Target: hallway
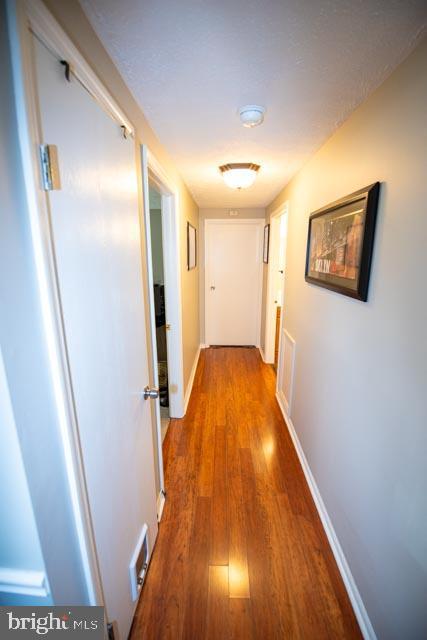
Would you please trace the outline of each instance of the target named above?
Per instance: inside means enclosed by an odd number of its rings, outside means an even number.
[[[212,348],[202,350],[187,415],[184,419],[172,421],[164,443],[167,498],[155,550],[131,633],[131,639],[186,638],[190,640],[239,638],[246,639],[300,638],[306,640],[326,638],[361,638],[351,606],[275,397],[275,377],[272,367],[263,363],[256,348]]]

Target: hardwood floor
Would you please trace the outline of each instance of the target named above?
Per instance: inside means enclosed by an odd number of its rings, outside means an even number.
[[[245,640],[362,638],[358,626],[274,394],[275,378],[273,370],[262,362],[257,349],[215,348],[202,351],[187,415],[183,420],[172,420],[164,444],[165,470],[167,498],[157,542],[131,633],[131,639]]]

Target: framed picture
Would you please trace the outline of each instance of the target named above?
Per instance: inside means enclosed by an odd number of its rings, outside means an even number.
[[[363,301],[367,300],[372,255],[380,184],[377,182],[343,198],[311,214],[309,220],[305,276],[306,281]]]
[[[187,221],[187,269],[191,270],[195,268],[197,264],[197,230]]]
[[[269,260],[269,250],[270,228],[270,224],[268,224],[264,226],[264,231],[263,252],[263,262],[267,264]]]

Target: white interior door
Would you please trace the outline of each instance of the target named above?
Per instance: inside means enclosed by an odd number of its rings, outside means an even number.
[[[281,213],[283,214],[272,217],[270,221],[270,243],[267,284],[267,295],[265,313],[265,335],[264,356],[266,362],[273,363],[275,358],[276,319],[277,309],[279,306],[283,315],[284,295],[284,278],[286,259],[287,219],[287,213]]]
[[[205,227],[206,282],[205,293],[206,325],[206,342],[210,345],[259,345],[262,265],[262,241],[263,221],[257,220],[206,220]]]
[[[123,640],[128,636],[136,602],[131,593],[129,567],[144,525],[148,526],[149,544],[152,549],[157,533],[155,477],[150,405],[141,395],[149,379],[147,358],[134,140],[124,138],[119,124],[111,118],[73,76],[67,82],[60,62],[34,38],[34,43],[42,136],[45,143],[57,146],[62,189],[48,193],[52,235],[67,351],[95,540],[108,619],[117,621],[118,636]]]
[[[286,214],[283,214],[277,218],[275,233],[278,245],[276,251],[274,252],[275,262],[273,266],[273,275],[274,279],[273,290],[274,302],[276,306],[283,307],[283,296],[284,278],[286,255],[286,245],[287,223],[287,219]]]

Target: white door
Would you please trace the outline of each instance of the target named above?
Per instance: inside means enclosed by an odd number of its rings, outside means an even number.
[[[157,532],[154,461],[150,405],[141,395],[149,379],[147,358],[134,140],[124,138],[119,124],[111,118],[72,75],[69,83],[65,78],[63,65],[41,44],[33,38],[35,54],[41,127],[44,143],[57,145],[61,190],[48,192],[52,237],[68,358],[91,514],[108,620],[116,620],[120,638],[124,640],[128,635],[136,603],[131,596],[129,565],[145,523],[148,527],[150,548],[154,543]]]
[[[275,362],[276,322],[278,307],[283,315],[284,310],[283,306],[284,280],[286,257],[287,214],[283,213],[282,215],[272,217],[270,223],[270,243],[268,271],[266,304],[265,311],[265,338],[264,353],[265,361],[271,363]]]
[[[206,270],[205,275],[206,341],[208,345],[259,345],[262,265],[262,241],[263,221],[255,220],[240,220],[236,221],[220,220],[206,220],[205,225]]]
[[[272,265],[273,273],[273,294],[275,306],[283,307],[283,297],[284,277],[286,253],[287,215],[283,214],[275,220],[275,240],[277,244],[275,251],[270,254],[274,261]]]

